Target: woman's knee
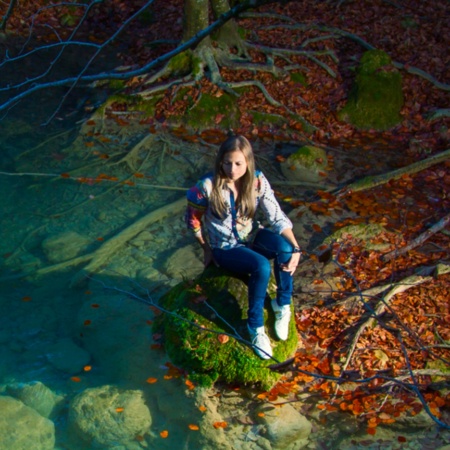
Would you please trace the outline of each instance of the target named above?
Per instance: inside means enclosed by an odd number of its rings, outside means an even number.
[[[268,278],[266,279],[270,278],[271,272],[271,264],[270,262],[267,258],[263,257],[258,259],[258,264],[255,271],[254,272],[258,274],[261,277]]]

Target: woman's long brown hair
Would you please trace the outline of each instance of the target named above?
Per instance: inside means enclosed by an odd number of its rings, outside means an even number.
[[[211,208],[220,218],[225,218],[227,212],[227,208],[222,191],[226,188],[226,183],[228,179],[222,167],[224,157],[229,153],[239,150],[243,153],[247,163],[247,170],[241,179],[242,180],[240,193],[237,204],[240,208],[240,215],[250,218],[253,218],[256,209],[255,200],[254,176],[255,170],[255,164],[253,152],[250,142],[243,136],[238,135],[227,138],[220,147],[216,158],[214,170],[213,186],[210,201]]]

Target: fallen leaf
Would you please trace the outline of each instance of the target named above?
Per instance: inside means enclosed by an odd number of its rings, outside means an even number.
[[[218,337],[219,342],[222,344],[224,344],[228,342],[229,340],[229,336],[224,334],[219,334]]]

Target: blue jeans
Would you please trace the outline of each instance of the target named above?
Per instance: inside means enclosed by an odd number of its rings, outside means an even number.
[[[277,304],[281,306],[290,304],[293,290],[293,280],[291,274],[282,270],[280,265],[288,262],[291,257],[293,249],[292,245],[282,236],[266,229],[259,230],[253,243],[249,246],[242,246],[229,249],[213,249],[213,256],[221,268],[240,274],[249,274],[248,291],[249,306],[248,311],[248,325],[253,328],[261,327],[264,323],[263,308],[271,273],[271,264],[269,260],[274,260],[274,271],[277,287]]]

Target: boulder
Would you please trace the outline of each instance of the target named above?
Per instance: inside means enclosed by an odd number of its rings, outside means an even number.
[[[277,406],[264,404],[257,408],[257,412],[262,414],[258,415],[258,420],[264,424],[266,428],[266,436],[271,443],[273,449],[287,450],[289,449],[298,450],[307,445],[309,436],[312,429],[312,424],[299,412],[291,405],[287,403],[280,406]]]
[[[265,388],[272,386],[280,376],[268,368],[275,360],[262,360],[255,355],[250,345],[246,324],[248,304],[246,281],[211,265],[198,277],[192,281],[184,281],[173,288],[160,299],[160,306],[173,313],[159,315],[153,325],[153,332],[163,334],[165,349],[173,363],[187,371],[191,379],[204,386],[208,386],[219,380],[230,383],[247,384],[260,383]],[[274,315],[269,305],[270,299],[268,295],[265,311],[265,321],[266,331],[272,342],[274,358],[278,361],[284,361],[293,355],[297,348],[298,341],[293,314],[290,326],[288,341],[278,341],[274,333]]]
[[[76,396],[72,401],[70,405],[68,418],[70,430],[82,441],[91,448],[106,448],[110,446],[116,446],[125,445],[129,442],[134,440],[137,435],[142,436],[148,432],[152,423],[150,411],[144,401],[142,392],[137,390],[123,390],[116,387],[107,385],[95,388],[87,389]]]
[[[310,145],[306,145],[301,147],[290,155],[287,158],[280,166],[283,174],[289,181],[319,182],[324,180],[326,176],[328,161],[326,152],[321,148]]]
[[[20,401],[8,396],[0,396],[0,450],[53,450],[55,442],[55,430],[54,423],[50,420],[42,416],[33,409],[25,405]]]

